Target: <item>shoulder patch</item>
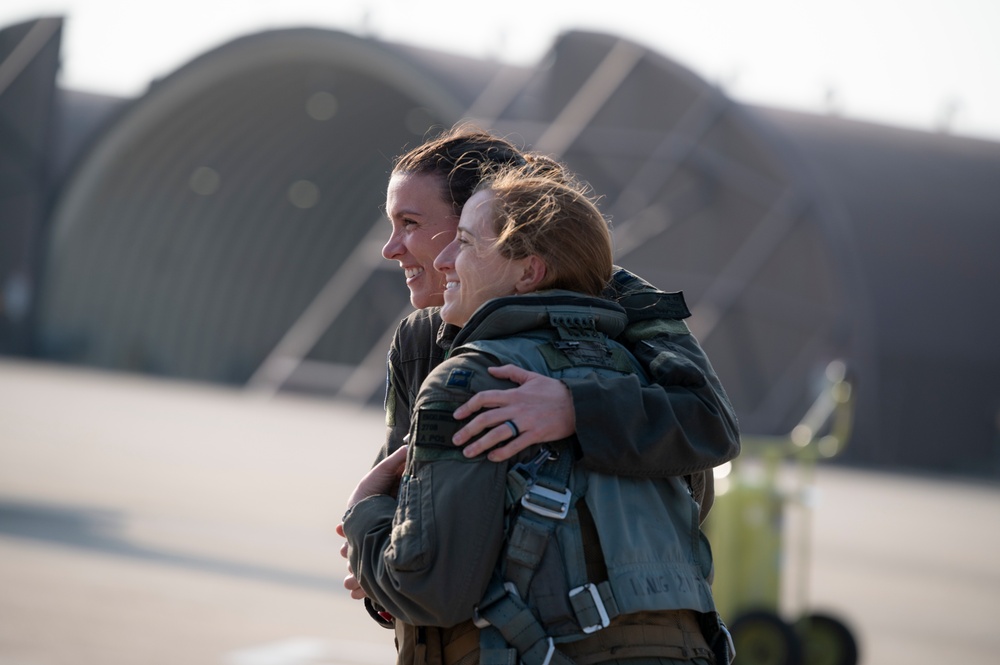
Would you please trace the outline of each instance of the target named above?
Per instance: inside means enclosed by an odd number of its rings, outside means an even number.
[[[417,410],[411,428],[412,460],[421,462],[447,460],[466,462],[474,461],[465,458],[460,447],[455,446],[452,442],[452,438],[465,422],[455,420],[452,413],[457,404],[451,404],[446,408],[425,408]]]
[[[450,410],[421,409],[415,414],[413,444],[417,446],[448,447],[453,447],[452,438],[461,426],[459,422],[455,420]]]
[[[447,380],[446,386],[468,388],[470,385],[474,373],[469,369],[456,368],[451,371]]]

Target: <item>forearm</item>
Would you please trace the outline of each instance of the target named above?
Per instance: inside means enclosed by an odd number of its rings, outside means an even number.
[[[698,389],[680,386],[667,387],[656,385],[643,387],[636,376],[609,378],[595,376],[563,380],[572,393],[577,419],[577,435],[585,466],[594,470],[624,476],[659,477],[685,475],[708,470],[735,457],[740,450],[737,424],[729,406],[708,387]]]
[[[349,544],[349,556],[350,564],[368,599],[380,609],[386,610],[394,617],[406,622],[416,623],[421,617],[421,605],[415,602],[405,593],[393,593],[391,567],[385,564],[386,551],[392,544],[392,525],[397,506],[396,500],[385,494],[364,499],[353,506],[344,517],[343,528]]]
[[[709,470],[737,456],[740,451],[738,422],[728,398],[707,356],[684,322],[690,313],[681,293],[665,293],[628,271],[617,267],[606,295],[618,302],[628,312],[630,324],[620,338],[646,370],[651,385],[644,388],[628,379],[586,385],[578,381],[570,385],[577,417],[577,430],[585,463],[596,470],[639,476],[687,475]],[[606,437],[619,443],[611,456],[602,442]]]
[[[374,496],[357,503],[344,518],[344,531],[349,544],[349,557],[356,576],[368,597],[399,620],[416,625],[449,626],[471,617],[473,607],[481,598],[502,545],[503,529],[503,493],[506,466],[480,460],[470,462],[464,459],[429,462],[401,483],[398,503],[389,496]]]

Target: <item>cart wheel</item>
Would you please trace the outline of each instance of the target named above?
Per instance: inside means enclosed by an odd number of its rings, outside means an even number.
[[[735,619],[730,628],[737,657],[736,662],[742,665],[803,665],[802,645],[799,636],[791,626],[774,613],[766,610],[746,612]]]
[[[803,646],[804,658],[804,665],[856,665],[858,661],[858,647],[850,629],[840,620],[832,616],[824,614],[811,614],[801,618],[795,625]]]

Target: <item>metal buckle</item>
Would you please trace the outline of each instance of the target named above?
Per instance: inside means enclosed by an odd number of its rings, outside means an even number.
[[[551,459],[555,459],[554,454],[548,447],[543,445],[533,459],[524,462],[518,463],[513,466],[512,470],[518,472],[529,482],[528,484],[534,483],[537,479],[538,471],[545,462]]]
[[[584,633],[589,634],[607,627],[610,623],[610,619],[608,615],[604,603],[597,588],[594,584],[588,583],[571,590],[568,594],[570,598],[585,591],[589,591],[600,617],[600,623],[580,628]]]
[[[548,637],[548,649],[545,657],[541,665],[549,665],[555,650],[553,637]]]
[[[521,499],[521,505],[525,508],[540,515],[556,519],[564,519],[569,512],[572,493],[568,488],[560,492],[535,484],[527,488]],[[558,504],[559,508],[552,508],[537,501],[545,501],[551,504]]]
[[[726,638],[728,644],[729,654],[729,663],[731,663],[735,660],[736,652],[734,642],[732,635],[726,626],[723,623],[720,627]]]
[[[480,629],[484,629],[490,626],[491,624],[487,619],[483,618],[480,614],[478,605],[473,608],[473,617],[472,619],[475,626]]]

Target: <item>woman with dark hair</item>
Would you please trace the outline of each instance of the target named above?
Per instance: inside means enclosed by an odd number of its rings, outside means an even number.
[[[705,514],[712,504],[711,469],[735,457],[739,451],[738,426],[729,401],[707,357],[682,320],[689,315],[681,293],[663,293],[627,271],[616,267],[603,295],[622,304],[630,314],[632,343],[658,335],[668,337],[680,360],[701,378],[686,385],[653,385],[645,387],[626,381],[555,380],[512,366],[493,368],[491,374],[515,383],[513,389],[482,392],[456,410],[456,419],[472,419],[456,433],[455,442],[471,457],[488,450],[491,461],[503,461],[532,444],[567,437],[582,425],[593,435],[579,437],[580,455],[594,468],[612,473],[663,476],[692,474]],[[525,166],[568,181],[574,178],[561,164],[547,157],[517,149],[511,142],[474,127],[460,125],[397,158],[387,188],[386,213],[393,227],[382,256],[400,264],[416,311],[399,324],[388,355],[387,438],[378,460],[398,449],[409,429],[412,400],[428,372],[445,358],[449,330],[442,322],[437,308],[443,304],[444,284],[442,276],[433,269],[433,260],[452,239],[463,207],[483,177],[500,168]],[[604,444],[608,436],[627,434],[618,449],[609,452]],[[642,421],[645,427],[637,430],[632,424]]]
[[[640,362],[614,339],[625,331],[629,318],[624,308],[601,296],[613,274],[611,239],[606,222],[586,191],[572,180],[539,173],[528,166],[489,173],[463,206],[456,234],[432,264],[445,283],[439,317],[457,331],[445,360],[429,371],[414,400],[407,448],[396,451],[365,477],[351,497],[341,530],[347,539],[350,564],[365,595],[395,618],[400,664],[551,663],[711,664],[729,656],[710,590],[711,552],[699,528],[700,507],[682,473],[660,478],[630,477],[592,470],[580,459],[575,443],[584,432],[532,445],[499,464],[482,455],[467,455],[454,445],[455,409],[476,394],[505,389],[509,382],[490,370],[509,365],[557,380],[627,380],[644,387],[650,383]],[[615,449],[621,436],[605,439],[604,448]],[[397,487],[396,473],[406,459]]]

